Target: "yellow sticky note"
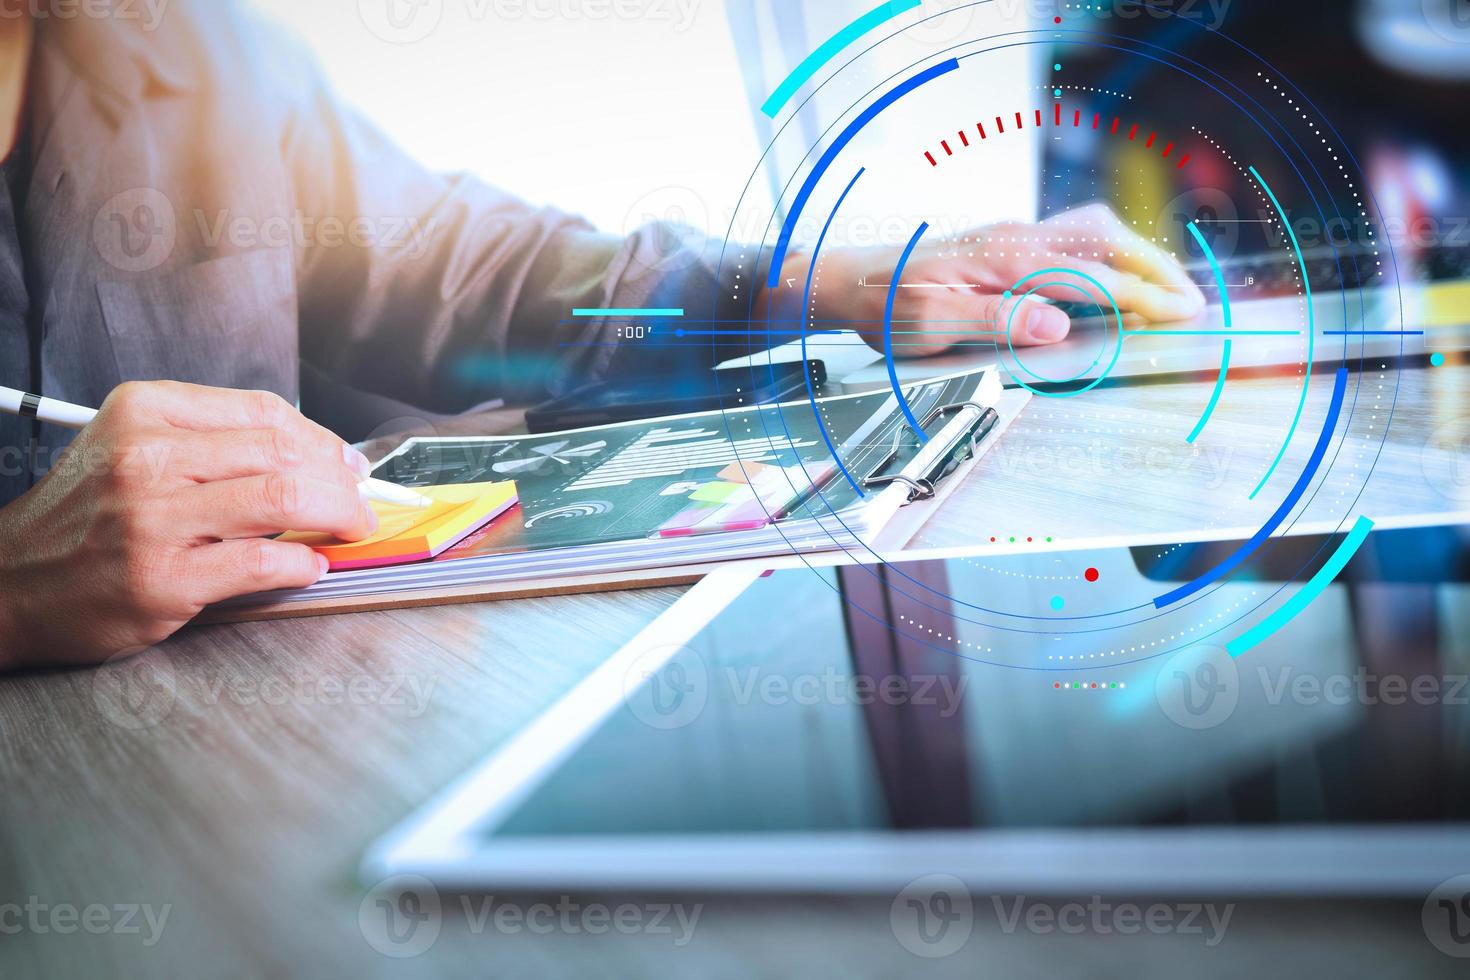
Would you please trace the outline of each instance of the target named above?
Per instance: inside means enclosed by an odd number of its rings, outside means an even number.
[[[328,559],[330,569],[336,571],[410,563],[435,557],[500,515],[519,501],[515,482],[462,484],[413,489],[434,501],[432,507],[409,508],[373,501],[370,505],[379,518],[379,529],[371,536],[359,542],[344,542],[329,534],[293,532],[282,535],[278,540],[305,544]]]
[[[1463,328],[1470,323],[1470,281],[1454,281],[1433,284],[1423,288],[1423,310],[1421,327],[1430,330],[1438,328]]]

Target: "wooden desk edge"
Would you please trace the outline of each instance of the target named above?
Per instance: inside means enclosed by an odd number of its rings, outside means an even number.
[[[252,606],[214,607],[205,610],[191,625],[212,625],[321,617],[346,613],[429,607],[467,603],[661,588],[694,584],[718,566],[703,565],[670,569],[663,573],[644,571],[606,575],[562,577],[508,582],[474,584],[449,588],[397,592],[377,595],[270,603]]]

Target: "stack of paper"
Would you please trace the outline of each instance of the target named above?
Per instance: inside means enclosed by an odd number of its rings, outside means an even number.
[[[354,545],[302,538],[329,555],[334,571],[309,589],[248,597],[231,604],[286,603],[659,568],[840,548],[862,551],[908,500],[909,484],[870,484],[867,477],[933,467],[938,447],[964,448],[985,408],[999,404],[1002,391],[993,369],[916,382],[902,390],[910,414],[919,420],[934,415],[924,442],[913,432],[893,390],[626,423],[537,436],[411,439],[376,467],[374,476],[433,495],[446,507],[420,522],[400,514],[374,538]],[[982,453],[1010,420],[1008,415],[980,445]],[[492,520],[519,495],[519,508]]]

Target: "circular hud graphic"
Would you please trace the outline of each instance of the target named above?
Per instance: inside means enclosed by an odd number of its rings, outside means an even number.
[[[1057,4],[1055,15],[1037,18],[1024,6],[977,1],[928,17],[916,5],[889,4],[802,63],[763,107],[774,135],[730,223],[721,259],[723,271],[758,280],[777,301],[756,305],[754,290],[735,294],[746,307],[753,384],[770,365],[769,348],[798,340],[806,357],[824,356],[823,296],[867,288],[886,301],[879,329],[888,385],[916,448],[928,439],[902,357],[922,289],[966,290],[974,283],[906,280],[906,267],[918,253],[985,259],[993,269],[1026,258],[999,305],[951,326],[971,347],[989,347],[1009,392],[1028,393],[1027,429],[1065,433],[1089,449],[1076,460],[1060,459],[1037,438],[1004,438],[977,470],[996,489],[994,510],[945,543],[983,547],[946,581],[930,581],[863,542],[846,509],[819,490],[805,506],[831,539],[884,581],[910,611],[865,610],[897,631],[937,650],[1010,667],[1053,670],[1115,666],[1216,644],[1236,656],[1270,636],[1330,581],[1374,525],[1360,505],[1394,415],[1399,361],[1367,350],[1388,337],[1402,353],[1421,340],[1404,314],[1392,250],[1351,148],[1286,73],[1210,26],[1155,7],[1146,18],[1124,18],[1089,4]],[[1122,533],[1129,518],[1171,506],[1155,492],[1164,483],[1218,499],[1208,539],[1230,546],[1137,548],[1127,567],[1066,566],[1064,550]],[[1124,312],[1099,268],[1141,269],[1144,249],[1177,258],[1209,300],[1208,311],[1186,323],[1151,326]],[[888,440],[833,441],[815,398],[761,413],[726,405],[730,438],[792,439],[817,427],[847,485],[865,497],[886,491],[863,480]],[[1120,378],[1187,362],[1203,394],[1184,413],[1132,415],[1107,393]],[[1035,497],[1094,484],[1116,488],[1083,512],[1058,512],[1054,526],[1013,527],[1006,519],[1004,486],[1030,474]],[[1075,323],[1070,343],[1053,349],[1016,345],[1018,318],[1037,299],[1064,305]],[[888,244],[900,258],[887,274],[851,280],[828,261],[843,248]],[[970,210],[992,213],[1010,194],[1017,209],[1049,216],[1039,225],[964,221]],[[1321,547],[1305,555],[1279,551],[1282,534],[1308,528],[1323,535]],[[782,171],[774,210],[765,191],[771,165]],[[1041,174],[1035,190],[1018,189],[1017,172]],[[698,337],[696,310],[678,336]],[[1118,218],[1092,204],[1113,201]],[[791,276],[793,255],[808,273]]]

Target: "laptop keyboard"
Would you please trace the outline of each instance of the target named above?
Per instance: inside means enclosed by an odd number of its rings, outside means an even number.
[[[1390,281],[1393,269],[1392,263],[1387,264],[1385,275],[1379,275],[1386,257],[1365,249],[1336,251],[1318,250],[1304,254],[1304,261],[1314,290],[1366,287]],[[1229,260],[1221,265],[1231,295],[1266,297],[1297,294],[1301,290],[1294,254],[1273,254]],[[1470,277],[1470,247],[1437,247],[1412,256],[1403,253],[1397,256],[1398,274],[1403,282],[1427,282]],[[1215,286],[1215,277],[1208,265],[1192,264],[1186,268],[1190,276],[1209,293]]]
[[[1296,257],[1288,252],[1230,259],[1222,263],[1222,273],[1232,299],[1266,298],[1301,294]],[[1317,250],[1303,255],[1314,292],[1366,287],[1391,282],[1392,263],[1381,269],[1378,263],[1387,259],[1384,255],[1375,256],[1371,250],[1344,249],[1336,252]],[[1405,283],[1419,283],[1470,278],[1470,247],[1435,247],[1410,257],[1404,254],[1396,255],[1399,277]],[[1217,284],[1213,270],[1205,263],[1186,264],[1186,272],[1203,290],[1207,298],[1217,302]],[[1076,302],[1054,302],[1056,306],[1076,319],[1096,314],[1091,304]]]

